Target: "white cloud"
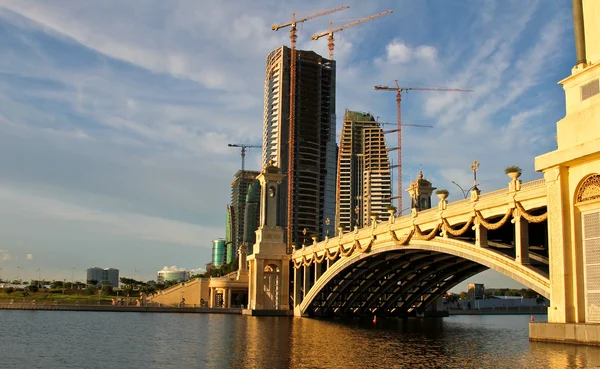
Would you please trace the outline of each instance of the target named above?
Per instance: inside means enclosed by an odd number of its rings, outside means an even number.
[[[33,254],[29,253],[27,254],[25,254],[25,259],[28,260],[33,260]]]
[[[0,261],[6,261],[11,259],[10,255],[8,250],[0,250]]]
[[[173,266],[164,266],[162,269],[162,271],[182,271],[186,269],[184,268],[179,268],[175,265],[171,265]]]
[[[404,64],[413,61],[424,61],[429,63],[433,63],[437,62],[438,52],[435,47],[427,45],[422,45],[412,48],[414,47],[409,46],[403,41],[396,39],[386,45],[386,52],[385,61],[380,58],[375,61],[380,64],[384,62],[392,64]]]

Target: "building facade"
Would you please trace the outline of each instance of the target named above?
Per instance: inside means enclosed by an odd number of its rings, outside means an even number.
[[[336,228],[342,227],[347,230],[355,226],[362,227],[368,224],[371,213],[386,221],[390,214],[385,210],[391,201],[391,177],[389,157],[383,132],[380,126],[370,114],[350,111],[346,110],[340,140],[337,175],[338,179],[336,198]]]
[[[325,219],[334,220],[335,214],[336,149],[335,102],[335,61],[328,60],[311,51],[297,50],[295,108],[295,138],[292,149],[294,153],[293,176],[292,209],[288,209],[288,201],[280,201],[280,223],[287,226],[288,211],[292,215],[291,232],[292,241],[302,240],[302,230],[306,228],[311,233],[325,234]],[[264,98],[264,109],[262,166],[266,167],[271,160],[287,176],[288,168],[290,132],[290,48],[281,46],[271,52],[267,58]],[[286,177],[280,195],[283,200],[288,199],[288,186]]]
[[[90,280],[91,281],[96,281],[100,285],[110,284],[113,287],[119,287],[119,269],[107,268],[92,267],[87,269],[86,273],[88,284]]]
[[[485,298],[485,291],[484,284],[470,283],[469,282],[467,292],[468,300],[481,300]]]

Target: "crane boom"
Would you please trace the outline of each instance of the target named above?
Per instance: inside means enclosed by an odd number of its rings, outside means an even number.
[[[473,91],[469,89],[436,88],[406,87],[401,87],[398,82],[398,80],[395,80],[396,87],[379,85],[373,86],[376,91],[396,91],[397,113],[397,129],[390,131],[386,131],[386,133],[397,132],[398,140],[398,161],[397,166],[398,170],[397,174],[398,200],[398,204],[397,208],[401,215],[403,209],[402,206],[402,136],[402,126],[408,126],[402,123],[401,116],[401,99],[402,91],[416,90],[423,91],[438,91],[461,92],[469,92]]]
[[[333,60],[334,41],[333,34],[343,30],[360,24],[392,13],[392,10],[388,10],[383,12],[367,17],[360,19],[337,28],[333,30],[333,25],[330,21],[330,30],[317,34],[311,36],[311,40],[317,40],[325,36],[329,35],[328,42],[329,50],[329,54],[330,60]]]
[[[298,20],[295,19],[295,13],[292,13],[292,21],[290,22],[278,25],[272,25],[272,30],[276,31],[283,28],[290,26],[295,26],[296,23],[301,23],[306,21],[312,19],[330,14],[349,8],[351,6],[345,5],[331,9],[322,11],[306,17]]]

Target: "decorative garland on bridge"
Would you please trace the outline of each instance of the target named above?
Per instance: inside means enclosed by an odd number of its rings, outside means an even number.
[[[548,214],[548,212],[545,213],[541,215],[536,216],[531,214],[527,212],[519,202],[516,202],[516,206],[519,211],[521,216],[527,220],[528,222],[535,223],[539,223],[544,221],[547,220]]]
[[[416,234],[415,239],[418,240],[427,240],[427,241],[431,240],[436,237],[436,236],[440,229],[442,224],[438,223],[434,229],[431,232],[426,235],[422,233],[419,226],[418,225],[414,225],[415,232]]]
[[[480,211],[476,210],[475,212],[476,216],[482,226],[483,225],[486,229],[491,230],[496,230],[503,226],[508,220],[509,218],[512,214],[512,210],[513,209],[509,208],[503,218],[499,221],[495,223],[491,223],[487,222],[480,212]]]
[[[457,230],[453,229],[449,223],[446,218],[442,218],[443,226],[444,224],[445,231],[454,236],[459,236],[465,233],[469,228],[473,222],[475,218],[473,215],[467,222],[463,227]]]
[[[405,245],[409,242],[412,237],[414,233],[414,228],[410,230],[410,232],[402,239],[398,239],[396,234],[395,231],[394,231],[390,229],[390,234],[393,241],[397,246],[401,246]]]
[[[444,227],[445,231],[454,236],[459,236],[465,233],[477,218],[478,223],[489,230],[496,230],[505,225],[508,220],[511,216],[516,217],[513,213],[514,208],[509,208],[504,216],[497,222],[493,223],[486,221],[480,211],[476,210],[474,215],[459,229],[453,229],[446,218],[442,218],[440,222],[429,232],[425,235],[421,230],[419,225],[414,224],[412,228],[406,236],[399,238],[394,230],[389,229],[389,234],[393,242],[398,246],[402,246],[406,245],[412,240],[421,240],[430,241],[436,237],[442,226]],[[308,259],[306,255],[301,256],[299,262],[292,258],[293,266],[297,269],[304,265],[309,267],[313,263],[321,263],[326,258],[330,260],[335,260],[340,256],[347,257],[351,256],[355,250],[361,253],[366,253],[370,252],[376,238],[373,234],[367,245],[363,247],[359,240],[355,239],[349,248],[345,249],[343,244],[339,242],[337,247],[332,251],[328,248],[323,249],[323,254],[319,257],[315,251]],[[541,215],[533,215],[527,212],[519,202],[515,202],[519,214],[529,222],[534,223],[539,223],[547,220],[548,214],[547,212]]]

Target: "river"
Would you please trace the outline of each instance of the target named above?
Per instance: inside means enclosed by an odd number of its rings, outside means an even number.
[[[310,368],[561,368],[589,368],[600,365],[600,347],[528,342],[528,316],[453,316],[441,319],[380,319],[376,323],[366,320],[344,321],[273,317],[251,317],[235,315],[147,313],[34,311],[0,310],[0,368]],[[536,320],[544,320],[546,316],[536,316]]]

